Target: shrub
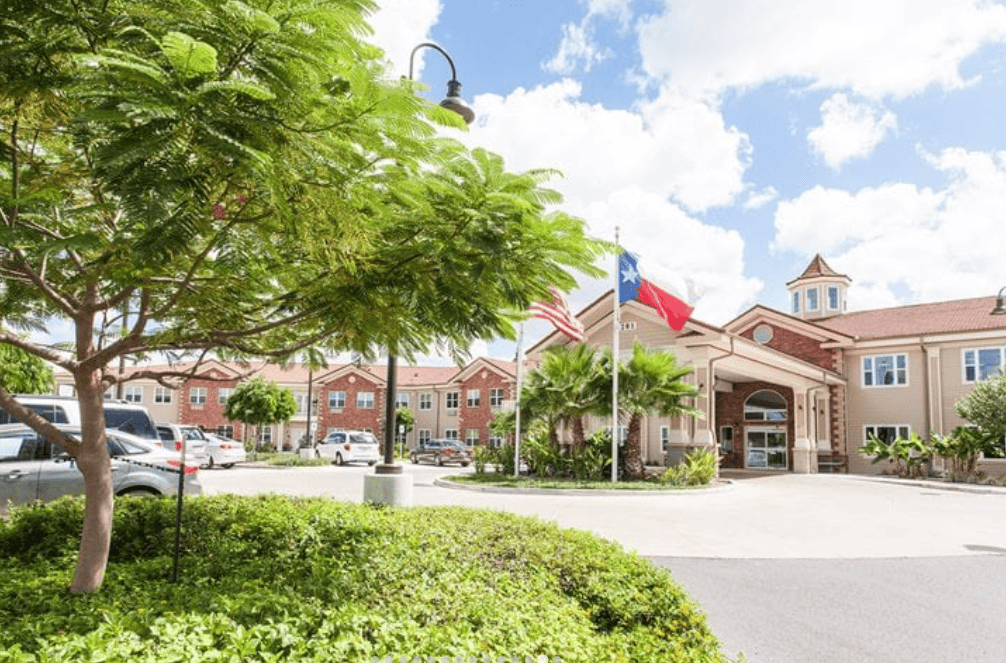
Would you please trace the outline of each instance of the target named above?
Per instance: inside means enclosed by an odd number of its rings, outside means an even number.
[[[947,436],[933,433],[931,443],[931,455],[939,456],[950,461],[949,479],[956,481],[974,481],[977,477],[977,462],[982,457],[1002,457],[1002,452],[997,434],[987,433],[975,428],[958,426]]]
[[[664,570],[589,533],[565,530],[539,520],[475,509],[433,507],[389,509],[312,498],[212,496],[186,500],[180,582],[169,583],[175,501],[155,498],[119,501],[115,515],[112,559],[102,592],[77,598],[66,593],[71,566],[52,563],[76,552],[82,503],[73,500],[13,511],[9,522],[0,523],[0,624],[0,662],[123,660],[139,663],[162,661],[362,661],[374,656],[520,656],[559,656],[566,661],[641,661],[726,663],[702,616]]]
[[[717,476],[718,464],[718,458],[716,453],[707,449],[696,449],[685,455],[681,462],[667,469],[660,478],[660,482],[678,486],[696,486],[707,485]]]
[[[907,477],[915,477],[928,475],[928,468],[933,456],[933,449],[923,441],[917,433],[913,432],[908,438],[898,438],[891,441],[882,440],[872,433],[868,435],[868,442],[859,448],[859,453],[864,456],[873,456],[871,464],[876,464],[886,460],[894,466],[894,471],[898,476]]]
[[[485,474],[485,469],[487,464],[493,461],[492,447],[477,446],[473,456],[473,461],[474,469],[476,474]]]

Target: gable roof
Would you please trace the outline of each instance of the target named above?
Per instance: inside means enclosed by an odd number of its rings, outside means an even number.
[[[740,335],[749,329],[766,322],[789,329],[794,332],[817,340],[843,344],[851,342],[851,336],[830,328],[823,327],[817,324],[817,320],[805,320],[760,304],[756,304],[725,325],[725,329],[731,333]]]
[[[923,304],[848,313],[838,316],[810,321],[819,326],[851,336],[858,340],[931,334],[997,330],[1006,331],[1006,317],[990,315],[996,300],[995,296],[961,300]]]

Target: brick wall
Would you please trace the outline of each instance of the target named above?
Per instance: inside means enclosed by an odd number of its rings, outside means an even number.
[[[479,429],[479,445],[488,445],[489,435],[489,424],[495,416],[495,412],[490,405],[490,394],[492,388],[502,388],[504,392],[504,399],[512,398],[511,390],[504,378],[495,372],[487,369],[477,372],[461,383],[459,387],[459,404],[458,431],[460,440],[465,441],[468,429]],[[480,402],[477,408],[468,407],[467,398],[469,389],[478,389],[480,394]]]
[[[820,348],[820,341],[804,336],[786,328],[770,325],[773,330],[773,338],[765,346],[771,348],[829,370],[834,370],[835,364],[834,350]],[[756,326],[743,332],[743,337],[753,340],[753,333]]]
[[[380,438],[383,430],[384,402],[384,387],[357,374],[349,374],[317,386],[318,414],[318,434],[324,436],[330,428],[366,430],[372,431]],[[345,407],[341,410],[336,410],[329,407],[329,391],[344,391],[346,395]],[[373,408],[357,408],[357,396],[358,392],[370,392],[374,393]]]
[[[716,392],[716,404],[717,432],[720,427],[729,426],[733,427],[733,452],[724,456],[721,466],[727,468],[744,468],[744,450],[745,428],[749,426],[763,426],[769,423],[783,423],[781,422],[745,422],[744,417],[744,403],[751,394],[764,389],[773,390],[786,400],[788,415],[786,424],[787,434],[787,454],[789,469],[792,470],[792,453],[794,436],[793,411],[793,389],[766,382],[757,382],[735,383],[733,392]]]
[[[188,425],[196,425],[208,431],[215,431],[218,426],[233,425],[235,439],[244,439],[245,432],[245,425],[238,422],[232,422],[227,419],[224,414],[225,405],[219,402],[219,389],[224,388],[234,389],[239,384],[237,380],[231,380],[221,381],[202,378],[193,378],[188,380],[182,388],[175,392],[178,399],[179,422]],[[202,404],[192,404],[191,399],[192,388],[201,388],[206,389],[206,402]]]

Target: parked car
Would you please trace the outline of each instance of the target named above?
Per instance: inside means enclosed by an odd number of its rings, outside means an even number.
[[[206,437],[209,443],[209,451],[210,459],[208,465],[211,468],[217,466],[228,469],[238,463],[247,461],[246,449],[242,443],[232,439],[213,433],[205,433]]]
[[[156,429],[161,441],[166,448],[181,453],[184,445],[186,464],[191,464],[200,467],[208,467],[210,463],[209,441],[204,433],[198,426],[184,425],[172,423],[157,423]]]
[[[372,466],[380,459],[378,439],[371,432],[349,430],[351,431],[332,431],[316,446],[316,453],[318,457],[330,459],[335,464],[342,465],[352,462],[366,462]]]
[[[458,440],[448,439],[432,439],[418,444],[411,452],[410,459],[412,463],[431,462],[437,465],[443,465],[447,463],[457,463],[463,466],[467,466],[472,462],[473,452],[467,446]]]
[[[75,459],[24,424],[0,425],[0,504],[6,504],[8,500],[16,504],[28,503],[36,500],[49,501],[65,495],[84,495],[84,481]],[[116,430],[106,429],[107,448],[111,457],[113,488],[116,495],[146,494],[151,495],[175,494],[178,486],[178,475],[181,462],[180,455],[144,439]],[[198,467],[192,467],[185,470],[183,489],[186,495],[201,495],[202,489],[198,479]],[[79,426],[57,424],[57,428],[68,434],[79,438],[81,434]]]
[[[160,439],[148,410],[142,405],[120,400],[106,400],[104,404],[105,423],[107,428],[121,430],[160,445]],[[16,400],[30,410],[38,414],[48,421],[58,424],[67,424],[79,427],[81,423],[79,404],[76,398],[63,396],[41,395],[15,395]],[[12,415],[0,407],[0,425],[22,423]]]

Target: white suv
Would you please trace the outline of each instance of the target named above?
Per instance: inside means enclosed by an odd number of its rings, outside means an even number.
[[[190,425],[183,425],[172,423],[157,423],[156,430],[161,442],[165,448],[181,453],[184,448],[186,464],[190,464],[200,467],[208,467],[211,461],[209,446],[209,441],[199,427]]]
[[[351,430],[349,431],[332,431],[316,446],[316,453],[318,457],[327,458],[336,464],[341,465],[351,462],[366,462],[370,465],[374,465],[379,459],[379,446],[377,438],[371,432]]]
[[[126,432],[159,445],[160,440],[149,412],[144,406],[124,401],[114,400],[104,402],[104,412],[106,428]],[[78,427],[82,424],[78,400],[71,397],[43,395],[16,395],[15,398],[20,404],[38,414],[46,420],[56,424],[67,424]],[[21,424],[22,422],[0,407],[0,425],[9,424]]]

